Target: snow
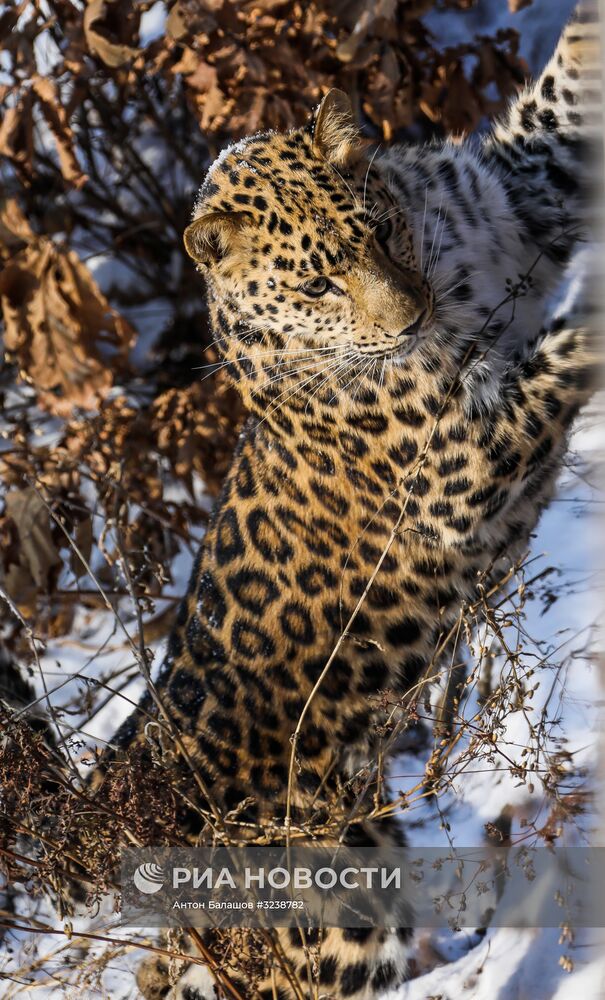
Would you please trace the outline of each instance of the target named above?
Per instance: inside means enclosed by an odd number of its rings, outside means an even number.
[[[139,37],[141,46],[146,47],[164,34],[167,17],[167,12],[165,3],[161,0],[157,0],[148,10],[143,12],[140,19],[139,28]]]
[[[553,929],[524,931],[515,929],[502,928],[488,933],[481,943],[455,962],[437,968],[427,975],[417,978],[398,991],[386,993],[384,1000],[485,1000],[576,1000],[580,996],[585,1000],[599,1000],[603,995],[604,975],[601,954],[603,937],[595,932],[583,931],[577,937],[572,947],[566,949],[582,962],[581,968],[566,974],[558,963],[559,941],[560,931]]]

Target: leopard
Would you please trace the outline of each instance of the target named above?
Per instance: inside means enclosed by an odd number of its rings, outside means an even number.
[[[292,829],[353,844],[406,844],[399,823],[375,807],[379,787],[372,768],[385,740],[385,691],[404,708],[431,672],[448,662],[449,637],[463,607],[469,606],[518,559],[553,492],[575,417],[595,390],[601,357],[587,308],[549,320],[549,301],[580,243],[590,231],[601,124],[597,4],[583,2],[565,28],[554,54],[536,81],[528,82],[486,137],[383,146],[364,138],[346,93],[331,89],[303,128],[251,135],[224,150],[207,172],[183,241],[205,283],[216,350],[249,415],[191,573],[154,687],[115,734],[96,771],[99,789],[115,756],[144,741],[149,720],[168,712],[196,778],[181,816],[183,839],[193,845],[210,842],[219,820],[235,843],[262,834],[279,843]],[[278,929],[274,955],[266,953],[254,983],[243,981],[235,944],[217,971],[207,956],[235,931],[210,932],[203,958],[193,958],[174,983],[162,958],[142,964],[136,979],[143,996],[187,1000],[236,995],[264,1000],[316,997],[374,1000],[406,979],[414,933],[403,915],[401,927]],[[355,774],[370,773],[361,795]]]

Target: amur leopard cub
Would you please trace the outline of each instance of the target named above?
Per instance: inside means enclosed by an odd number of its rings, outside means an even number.
[[[400,699],[422,678],[465,602],[519,554],[551,493],[571,422],[590,394],[596,360],[589,331],[579,320],[544,327],[545,303],[585,230],[592,169],[591,144],[599,145],[600,117],[596,14],[590,5],[580,8],[539,80],[525,89],[486,141],[368,149],[343,92],[328,93],[308,126],[284,134],[256,134],[225,151],[207,173],[184,243],[206,281],[218,349],[251,414],[195,564],[157,683],[208,798],[193,785],[182,834],[191,844],[211,839],[212,811],[218,809],[232,839],[285,838],[285,824],[311,831],[330,819],[350,843],[399,842],[394,821],[367,818],[375,805],[375,785],[360,804],[351,774],[380,751],[381,692]],[[375,998],[405,978],[411,930],[374,928],[318,932],[278,931],[277,950],[253,984],[243,982],[235,946],[223,968],[244,998]],[[186,1000],[221,994],[202,965],[193,963],[168,995]],[[117,751],[139,740],[154,705],[148,695],[113,740]],[[148,997],[168,994],[159,966],[143,968],[138,981]],[[217,935],[206,946],[225,952]]]

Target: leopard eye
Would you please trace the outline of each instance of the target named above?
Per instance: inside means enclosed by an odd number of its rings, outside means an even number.
[[[388,240],[392,231],[392,224],[390,219],[385,219],[379,223],[375,228],[374,233],[376,240],[381,244],[385,244]]]
[[[318,276],[306,282],[301,286],[301,290],[307,295],[311,297],[321,297],[334,287],[328,278],[322,276]]]

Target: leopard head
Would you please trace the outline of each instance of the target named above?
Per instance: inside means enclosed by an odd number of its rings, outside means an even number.
[[[313,373],[313,366],[344,372],[384,360],[404,357],[418,341],[432,316],[432,292],[415,259],[413,236],[404,214],[378,172],[371,170],[370,144],[359,134],[349,100],[341,91],[331,91],[323,100],[309,125],[284,134],[266,133],[248,138],[225,150],[210,168],[197,201],[194,220],[185,232],[185,248],[206,277],[212,313],[223,355],[254,367],[271,368],[279,351],[281,364]]]

